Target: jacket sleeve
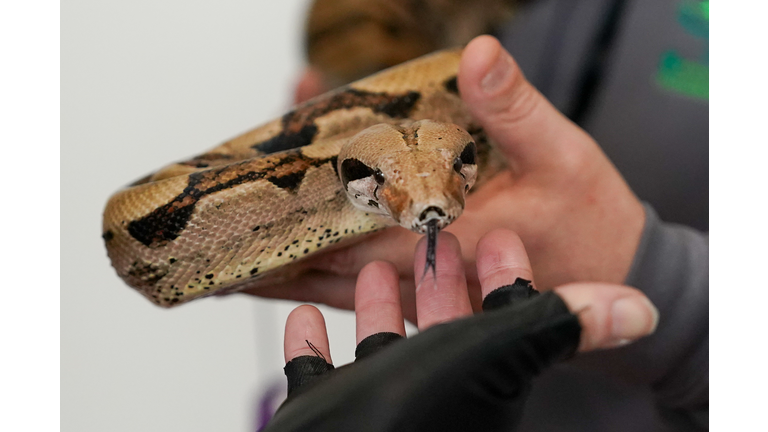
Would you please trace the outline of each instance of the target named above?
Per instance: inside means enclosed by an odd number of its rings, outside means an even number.
[[[625,283],[643,291],[659,310],[660,318],[656,332],[651,336],[622,348],[583,355],[576,361],[632,382],[650,384],[660,412],[667,421],[679,426],[678,430],[696,430],[708,427],[709,361],[709,274],[708,235],[685,226],[662,222],[652,208],[646,204],[646,223],[635,258]]]

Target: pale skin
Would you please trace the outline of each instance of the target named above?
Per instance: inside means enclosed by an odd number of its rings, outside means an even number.
[[[444,230],[453,234],[461,247],[461,262],[466,278],[470,310],[478,311],[484,288],[478,269],[481,261],[475,247],[487,233],[500,228],[511,230],[519,235],[526,247],[537,289],[547,290],[573,282],[590,281],[619,284],[625,280],[640,240],[645,218],[643,207],[616,169],[589,135],[562,115],[525,79],[513,59],[493,37],[481,36],[469,43],[463,53],[459,70],[458,85],[462,98],[507,159],[510,169],[500,174],[468,197],[464,215]],[[400,303],[406,318],[415,322],[419,295],[415,293],[413,253],[421,235],[394,227],[349,248],[314,258],[307,263],[312,271],[293,281],[282,285],[255,290],[250,293],[262,296],[322,303],[351,310],[356,306],[355,286],[358,273],[362,279],[370,270],[362,271],[372,261],[387,261],[399,277]],[[296,100],[303,100],[326,91],[316,73],[309,69],[301,79],[296,92]],[[603,285],[591,284],[594,290]]]
[[[554,288],[572,312],[577,314],[583,329],[579,348],[581,352],[620,346],[650,334],[654,331],[658,322],[658,311],[641,292],[633,288],[611,284],[590,282],[569,284]],[[437,255],[437,290],[430,274],[415,294],[418,328],[423,330],[440,323],[471,315],[472,311],[463,266],[458,265],[462,260],[461,248],[456,237],[448,233],[440,233]],[[392,332],[406,336],[401,305],[398,271],[392,263],[376,261],[364,266],[357,280],[355,298],[356,322],[356,342],[360,343],[365,337],[378,332]],[[496,288],[513,282],[518,277],[531,279],[533,274],[523,243],[513,231],[497,229],[484,236],[476,246],[477,272],[483,297]],[[304,355],[317,355],[308,347],[307,340],[328,360],[332,362],[324,319],[317,308],[307,305],[297,307],[290,315],[286,323],[284,350],[285,361]],[[420,240],[416,247],[415,269],[423,268],[425,241]]]

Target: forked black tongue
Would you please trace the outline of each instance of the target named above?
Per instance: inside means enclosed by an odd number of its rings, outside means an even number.
[[[438,219],[432,219],[427,222],[427,245],[425,263],[424,271],[417,288],[421,286],[428,272],[431,268],[433,276],[433,283],[436,284],[436,247],[438,231]]]

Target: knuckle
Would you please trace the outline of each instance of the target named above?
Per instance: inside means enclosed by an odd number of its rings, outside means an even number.
[[[531,84],[521,77],[520,79],[522,82],[516,85],[514,91],[511,96],[509,107],[507,111],[508,120],[514,122],[520,122],[530,118],[533,113],[537,111],[545,99]]]

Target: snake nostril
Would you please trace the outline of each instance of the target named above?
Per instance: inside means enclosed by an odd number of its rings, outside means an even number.
[[[445,212],[440,208],[436,206],[431,206],[422,211],[422,212],[419,218],[420,222],[421,221],[425,220],[430,214],[434,212],[436,215],[441,217],[445,216]]]

